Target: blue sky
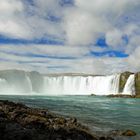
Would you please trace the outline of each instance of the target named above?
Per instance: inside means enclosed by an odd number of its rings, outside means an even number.
[[[83,73],[106,74],[115,73],[125,71],[139,71],[140,67],[139,55],[140,45],[139,47],[140,41],[140,1],[138,0],[130,1],[132,0],[119,0],[115,2],[112,0],[71,0],[16,0],[11,1],[9,0],[1,0],[0,9],[0,69],[21,69],[29,71],[35,70],[44,73],[61,73],[65,72]]]

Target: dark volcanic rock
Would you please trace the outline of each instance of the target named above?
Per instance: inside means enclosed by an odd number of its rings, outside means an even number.
[[[116,98],[114,97],[119,98],[135,98],[137,96],[133,95],[124,95],[120,94],[112,95],[114,94],[106,96],[108,97],[112,97]]]
[[[87,128],[78,123],[76,118],[66,118],[66,119],[62,117],[49,112],[48,110],[34,109],[24,106],[26,105],[11,102],[7,101],[0,101],[0,140],[51,140],[97,140],[96,136],[93,136],[93,135],[89,133]]]
[[[111,131],[109,135],[112,137],[117,136],[136,136],[136,133],[132,130],[115,130]]]
[[[140,98],[140,72],[139,72],[135,74],[135,83],[136,97],[139,98]]]
[[[137,134],[133,131],[131,130],[127,130],[123,132],[122,135],[125,136],[135,136]]]
[[[105,137],[103,136],[98,139],[100,140],[114,140],[114,138],[110,137]]]
[[[30,108],[22,104],[10,102],[8,101],[0,101],[0,140],[114,140],[113,136],[133,136],[137,134],[131,130],[123,131],[112,131],[109,135],[105,136],[94,135],[89,132],[89,129],[79,123],[76,118],[69,118],[71,117],[65,118],[52,113],[47,110]]]

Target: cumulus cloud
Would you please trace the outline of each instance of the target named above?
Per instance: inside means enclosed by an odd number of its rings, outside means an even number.
[[[0,32],[2,35],[14,38],[32,39],[36,38],[49,37],[57,38],[64,41],[64,43],[74,45],[88,45],[92,43],[95,43],[98,38],[103,35],[107,36],[107,40],[114,39],[107,34],[111,34],[115,37],[117,36],[120,41],[121,39],[120,35],[126,34],[124,32],[118,33],[118,30],[122,30],[128,23],[122,18],[127,17],[134,19],[128,22],[132,22],[138,18],[139,18],[140,14],[137,14],[137,17],[134,15],[139,12],[136,8],[140,6],[139,0],[135,0],[133,3],[131,0],[122,0],[124,1],[119,0],[115,2],[112,0],[88,0],[88,2],[84,0],[74,0],[74,6],[61,6],[62,0],[37,0],[39,1],[34,0],[30,1],[26,0],[27,1],[19,0],[13,0],[12,2],[9,0],[1,0],[0,12],[2,16],[0,18]],[[135,27],[137,23],[133,23]],[[110,45],[110,41],[109,41],[108,45]]]
[[[133,24],[133,26],[137,26],[137,22],[136,24],[135,21],[139,16],[140,18],[140,14],[138,14],[136,18],[135,15],[138,11],[135,10],[135,8],[140,6],[139,0],[135,0],[132,4],[132,1],[128,0],[121,1],[121,0],[116,1],[112,0],[103,0],[105,1],[99,0],[88,0],[88,2],[83,0],[75,0],[75,3],[77,7],[67,16],[71,18],[68,22],[71,26],[66,30],[68,35],[68,39],[71,43],[73,39],[77,44],[81,38],[81,43],[85,44],[89,44],[96,41],[97,38],[102,35],[105,35],[107,42],[107,44],[116,48],[116,46],[122,46],[123,44],[122,36],[126,35],[127,33],[132,35],[131,28],[134,28],[133,27],[129,25]],[[133,20],[130,20],[126,21],[126,18],[133,18]],[[125,30],[126,26],[129,28],[128,31]]]
[[[140,60],[139,62],[140,58],[140,53],[139,55],[140,50],[140,46],[136,48],[133,52],[128,58],[127,60],[129,64],[130,65],[132,70],[135,71],[139,71],[140,69]]]
[[[68,44],[77,45],[89,45],[91,43],[95,43],[97,39],[101,36],[102,36],[102,33],[109,28],[109,24],[105,23],[103,24],[106,26],[102,26],[102,24],[104,21],[104,20],[92,14],[93,13],[86,12],[81,9],[74,9],[65,14],[66,26],[66,39]]]
[[[31,70],[36,70],[44,73],[47,72],[70,72],[99,73],[103,74],[128,70],[137,71],[139,68],[140,63],[135,60],[139,61],[140,35],[140,26],[139,22],[140,16],[140,0],[120,0],[116,1],[112,0],[75,0],[71,1],[59,0],[11,0],[1,0],[0,5],[0,35],[6,38],[16,39],[21,40],[21,39],[33,41],[34,40],[50,39],[55,41],[62,42],[63,45],[59,45],[55,44],[51,45],[39,45],[33,44],[21,45],[0,45],[0,69],[17,68]],[[128,54],[129,58],[119,58],[104,56],[98,57],[92,55],[92,52],[97,52],[112,51],[119,51]],[[104,38],[104,48],[97,43],[100,38]]]

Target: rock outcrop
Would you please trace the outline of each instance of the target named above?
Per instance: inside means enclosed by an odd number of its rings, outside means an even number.
[[[136,97],[139,97],[140,99],[140,72],[139,72],[135,74],[135,87],[136,93]]]
[[[0,101],[0,140],[51,140],[98,140],[97,138],[88,132],[88,128],[85,127],[78,123],[76,118],[64,118],[62,117],[49,112],[48,110],[35,109],[27,107],[27,106],[20,104],[7,101]]]
[[[0,140],[114,140],[114,137],[119,136],[135,136],[136,134],[134,131],[130,130],[124,130],[122,131],[118,130],[112,131],[107,134],[103,135],[104,134],[95,134],[93,135],[88,128],[82,125],[78,122],[76,118],[66,117],[65,118],[59,115],[52,113],[46,109],[39,109],[31,108],[19,103],[15,103],[7,101],[0,101]]]

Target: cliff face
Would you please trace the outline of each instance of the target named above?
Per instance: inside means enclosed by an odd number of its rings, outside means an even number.
[[[140,72],[139,72],[135,74],[135,83],[136,95],[138,97],[140,97]]]

